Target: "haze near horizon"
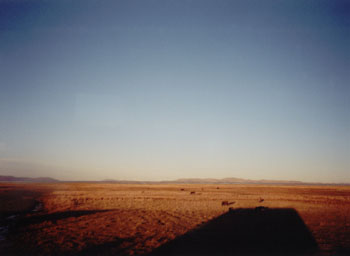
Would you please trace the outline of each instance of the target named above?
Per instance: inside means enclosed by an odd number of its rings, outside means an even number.
[[[350,5],[348,1],[225,1],[168,0],[136,1],[95,1],[91,0],[35,1],[0,1],[0,175],[39,177],[44,176],[65,180],[101,180],[106,179],[149,180],[168,180],[180,178],[218,178],[235,177],[247,179],[293,180],[312,182],[350,182],[350,72]]]

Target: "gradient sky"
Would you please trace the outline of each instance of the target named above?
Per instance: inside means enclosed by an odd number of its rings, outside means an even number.
[[[125,179],[138,180],[159,180],[181,178],[214,178],[235,177],[255,179],[279,179],[328,182],[350,182],[350,1],[295,0],[291,1],[159,0],[92,1],[88,0],[32,1],[0,0],[0,175],[29,176],[33,177],[44,176],[67,180]]]

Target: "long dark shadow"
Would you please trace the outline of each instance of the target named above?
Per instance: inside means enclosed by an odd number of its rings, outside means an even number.
[[[66,218],[75,217],[80,217],[85,215],[89,215],[108,211],[110,210],[78,210],[76,211],[69,211],[50,213],[52,214],[37,215],[24,218],[17,221],[17,226],[22,226],[26,225],[37,224],[46,221],[50,221],[55,222]]]
[[[38,202],[38,198],[44,193],[40,191],[20,189],[12,189],[14,188],[8,190],[2,191],[1,190],[7,187],[1,185],[0,189],[0,222],[2,222],[8,217],[12,215],[19,214],[24,214],[33,210]],[[11,206],[7,208],[7,206],[12,205],[12,208]]]
[[[287,254],[294,255],[298,255],[311,254],[318,251],[318,245],[296,210],[289,208],[275,208],[271,209],[262,207],[255,208],[233,209],[224,214],[173,240],[154,250],[150,255],[249,255],[274,254],[283,255]]]

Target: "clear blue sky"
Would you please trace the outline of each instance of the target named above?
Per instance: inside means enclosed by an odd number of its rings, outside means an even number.
[[[198,178],[237,177],[255,179],[279,179],[330,182],[350,182],[350,1],[297,0],[289,1],[162,0],[116,1],[74,0],[48,1],[0,0],[0,175],[33,176],[49,176],[60,179],[73,180],[115,179],[158,180],[193,177]]]

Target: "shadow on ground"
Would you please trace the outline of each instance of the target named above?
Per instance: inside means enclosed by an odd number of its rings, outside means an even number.
[[[73,217],[75,218],[80,217],[85,215],[89,215],[108,211],[110,210],[76,210],[78,211],[74,211],[56,212],[51,214],[37,215],[24,218],[17,221],[17,225],[20,226],[36,224],[41,223],[45,221],[50,221],[54,223],[59,220],[60,220]]]
[[[10,244],[6,245],[0,255],[65,255],[69,256],[74,255],[100,255],[98,251],[109,251],[113,247],[117,247],[124,241],[119,238],[112,242],[101,245],[96,245],[85,248],[85,250],[79,253],[75,252],[70,252],[64,253],[59,247],[55,248],[50,252],[45,252],[40,249],[40,247],[37,247],[26,244],[18,244],[16,240],[18,235],[19,234],[24,231],[29,230],[35,234],[35,230],[39,228],[26,227],[30,225],[38,224],[49,221],[50,222],[55,223],[60,220],[68,219],[69,218],[74,218],[69,222],[73,223],[78,220],[75,219],[84,216],[91,215],[103,212],[111,211],[109,210],[76,210],[78,211],[73,211],[57,212],[49,214],[43,214],[28,216],[21,217],[15,220],[10,224],[8,226],[9,233],[8,237]]]
[[[294,255],[307,254],[311,254],[318,251],[317,243],[299,215],[294,209],[286,208],[271,209],[262,207],[257,208],[235,209],[228,212],[175,239],[154,250],[150,255],[229,255],[264,254],[268,255],[273,254],[290,254]]]
[[[6,190],[7,186],[0,186],[0,221],[12,215],[19,214],[24,214],[33,210],[38,203],[38,199],[42,194],[42,192],[38,191],[27,190],[21,189],[12,189]]]

